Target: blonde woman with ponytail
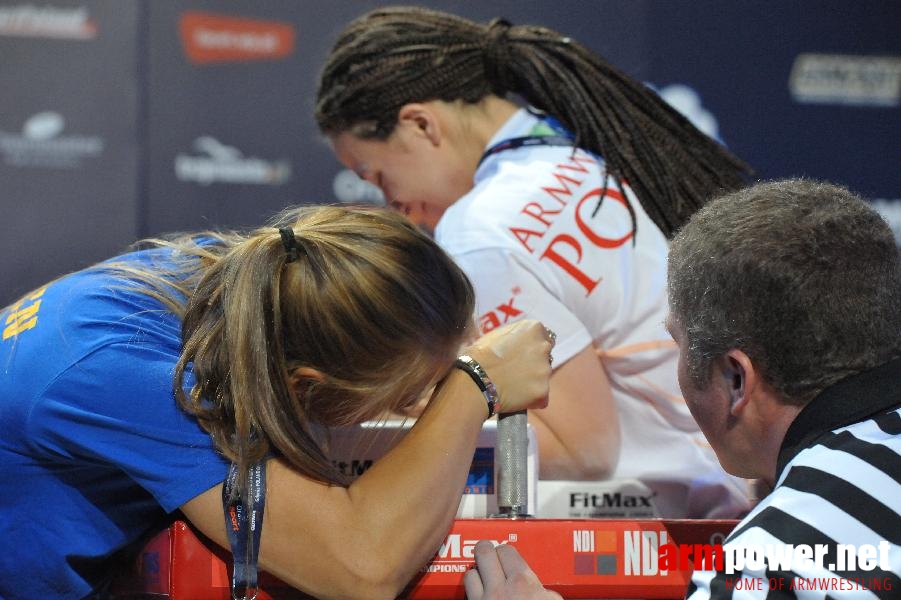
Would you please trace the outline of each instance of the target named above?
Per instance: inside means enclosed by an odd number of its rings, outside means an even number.
[[[0,447],[2,509],[0,523],[8,546],[18,551],[0,556],[0,596],[8,600],[102,597],[115,560],[179,512],[210,541],[232,550],[226,508],[239,506],[263,515],[257,566],[318,598],[394,598],[435,552],[454,517],[482,423],[491,414],[546,405],[551,337],[537,321],[522,322],[483,338],[464,350],[495,385],[486,395],[455,361],[465,340],[469,339],[474,298],[467,278],[429,237],[392,211],[316,207],[289,209],[270,225],[248,233],[201,233],[142,243],[130,252],[49,283],[2,311],[0,414],[5,430]],[[436,390],[410,433],[374,467],[352,482],[346,481],[329,459],[326,442],[329,427],[356,423],[411,406],[431,386]],[[265,504],[250,506],[260,492]]]

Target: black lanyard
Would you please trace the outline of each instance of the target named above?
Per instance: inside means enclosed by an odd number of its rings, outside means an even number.
[[[532,135],[512,138],[500,141],[487,149],[481,157],[477,166],[479,166],[489,157],[504,151],[533,146],[574,146],[574,136],[568,131],[553,117],[529,109],[530,114],[538,118],[553,130],[556,134],[544,135]]]
[[[485,160],[491,156],[504,151],[516,149],[523,147],[536,146],[573,146],[574,142],[571,138],[561,135],[549,135],[543,136],[538,135],[518,137],[504,140],[488,148],[481,157],[477,166],[480,166]]]
[[[231,465],[223,489],[223,504],[226,528],[233,555],[233,570],[231,588],[233,600],[252,600],[258,596],[258,571],[257,566],[265,498],[265,461],[248,468],[246,489],[247,499],[239,492],[233,496],[233,492],[238,476],[238,470],[235,464]]]

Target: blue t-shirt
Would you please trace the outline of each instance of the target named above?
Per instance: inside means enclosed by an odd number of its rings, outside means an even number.
[[[178,406],[172,391],[174,367],[181,351],[180,320],[156,300],[136,290],[136,286],[94,268],[66,276],[0,313],[0,525],[5,551],[0,554],[0,599],[83,598],[101,585],[110,574],[112,556],[163,524],[167,514],[225,479],[227,464],[213,447],[210,436]],[[138,251],[119,258],[141,262],[167,260],[169,249]]]

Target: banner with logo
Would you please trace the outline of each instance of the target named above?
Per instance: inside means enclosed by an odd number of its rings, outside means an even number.
[[[308,184],[319,189],[300,160],[311,148],[308,110],[303,107],[313,84],[298,56],[302,25],[310,23],[306,3],[276,2],[263,3],[247,2],[210,3],[170,2],[147,4],[149,40],[148,81],[146,145],[148,203],[144,221],[148,231],[167,231],[222,226],[249,226],[261,224],[272,212],[301,201]]]
[[[318,74],[322,64],[341,27],[362,12],[381,5],[377,2],[336,3],[325,0],[207,3],[195,2],[148,3],[150,46],[147,144],[149,197],[146,224],[150,231],[203,227],[212,224],[234,226],[254,224],[287,205],[306,203],[382,203],[381,192],[339,165],[317,130],[312,115]],[[486,21],[498,9],[525,23],[545,21],[550,5],[504,1],[487,7],[472,3],[463,9],[471,16]],[[596,15],[597,7],[614,6],[634,31],[641,11],[623,2],[588,5],[573,2],[571,15],[552,15],[552,20],[577,24],[587,37],[593,34],[576,16]],[[613,31],[604,36],[631,57],[639,55],[640,47],[628,31]],[[448,2],[422,3],[450,9]]]
[[[130,0],[113,3],[93,2],[0,2],[0,204],[2,231],[0,238],[0,307],[46,280],[108,256],[134,240],[139,228],[139,171],[137,41],[139,2]]]
[[[901,241],[901,74],[901,3],[888,0],[738,3],[703,1],[650,3],[648,34],[652,60],[648,76],[660,88],[688,85],[690,91],[681,95],[680,107],[717,127],[720,138],[755,167],[760,178],[767,179],[800,176],[834,181],[875,200],[877,207],[885,212]]]
[[[148,1],[52,0],[40,3],[0,0],[0,206],[4,212],[0,262],[0,306],[46,279],[110,254],[135,237],[199,228],[255,226],[286,205],[324,202],[381,203],[381,193],[339,165],[316,129],[312,114],[318,72],[338,32],[349,20],[383,2],[208,0]],[[517,24],[542,24],[579,40],[625,71],[654,88],[702,129],[731,147],[765,178],[800,176],[837,181],[873,199],[901,235],[901,35],[901,4],[893,0],[739,3],[717,1],[588,0],[470,3],[429,0],[415,4],[445,9],[483,22],[500,15]]]

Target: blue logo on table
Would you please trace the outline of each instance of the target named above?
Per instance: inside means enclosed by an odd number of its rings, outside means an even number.
[[[480,447],[476,449],[464,490],[464,494],[495,494],[494,468],[495,463],[493,447]]]

